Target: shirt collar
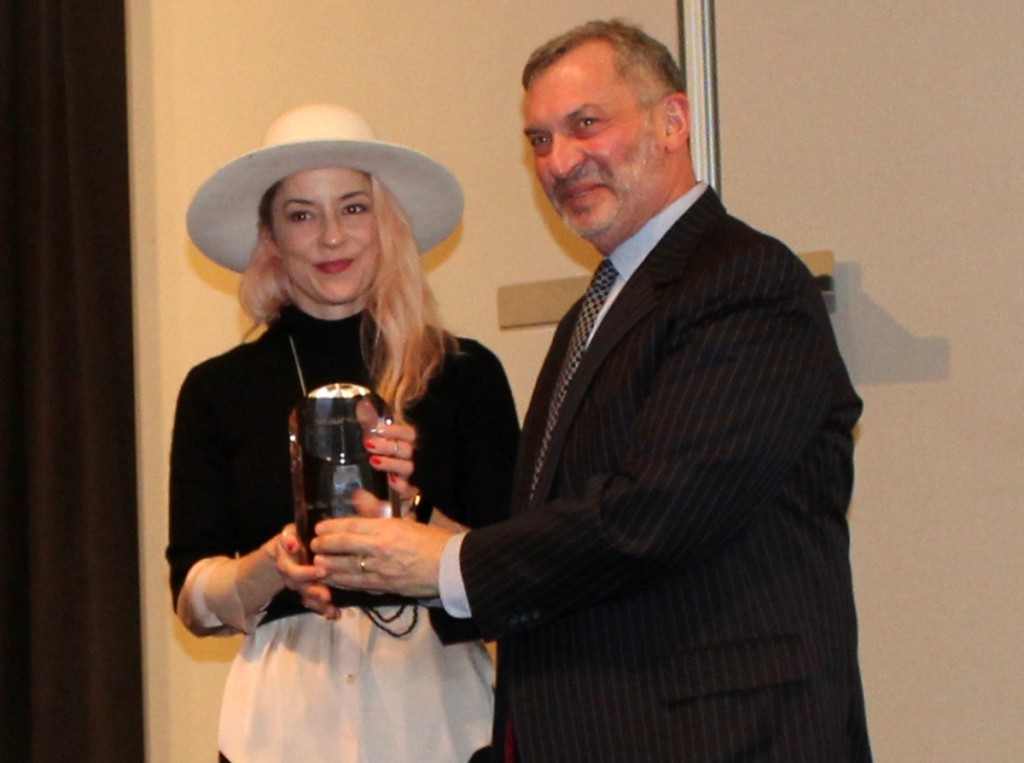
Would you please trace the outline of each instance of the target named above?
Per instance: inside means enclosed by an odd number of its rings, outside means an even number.
[[[653,217],[631,237],[618,246],[609,257],[623,282],[629,279],[646,257],[665,234],[682,216],[704,192],[708,187],[705,182],[698,182],[696,185]]]

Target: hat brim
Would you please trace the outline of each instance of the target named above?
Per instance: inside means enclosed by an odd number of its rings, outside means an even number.
[[[292,174],[320,168],[337,167],[358,170],[374,176],[395,196],[408,220],[419,252],[425,253],[445,240],[457,226],[462,216],[464,203],[460,186],[452,174],[436,161],[412,149],[379,141],[345,141],[328,140],[293,143],[263,148],[244,155],[223,166],[200,187],[190,204],[187,215],[187,231],[197,247],[214,261],[238,273],[246,268],[257,242],[259,202],[269,187]]]

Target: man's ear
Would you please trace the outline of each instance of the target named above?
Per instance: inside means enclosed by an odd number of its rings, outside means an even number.
[[[665,96],[663,100],[665,136],[670,144],[680,146],[687,145],[690,135],[690,106],[688,98],[684,93],[676,92]]]

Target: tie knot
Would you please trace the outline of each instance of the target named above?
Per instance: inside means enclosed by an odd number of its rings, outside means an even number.
[[[592,287],[596,288],[607,289],[611,286],[618,274],[616,269],[610,259],[605,257],[595,272],[592,281]]]

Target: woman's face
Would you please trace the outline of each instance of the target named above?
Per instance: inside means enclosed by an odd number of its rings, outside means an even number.
[[[297,307],[316,318],[335,320],[355,315],[365,308],[369,291],[376,277],[380,247],[370,177],[353,169],[325,168],[296,173],[286,178],[274,197],[271,208],[271,228],[262,230],[264,241],[281,260],[283,268],[291,282],[293,299]]]

